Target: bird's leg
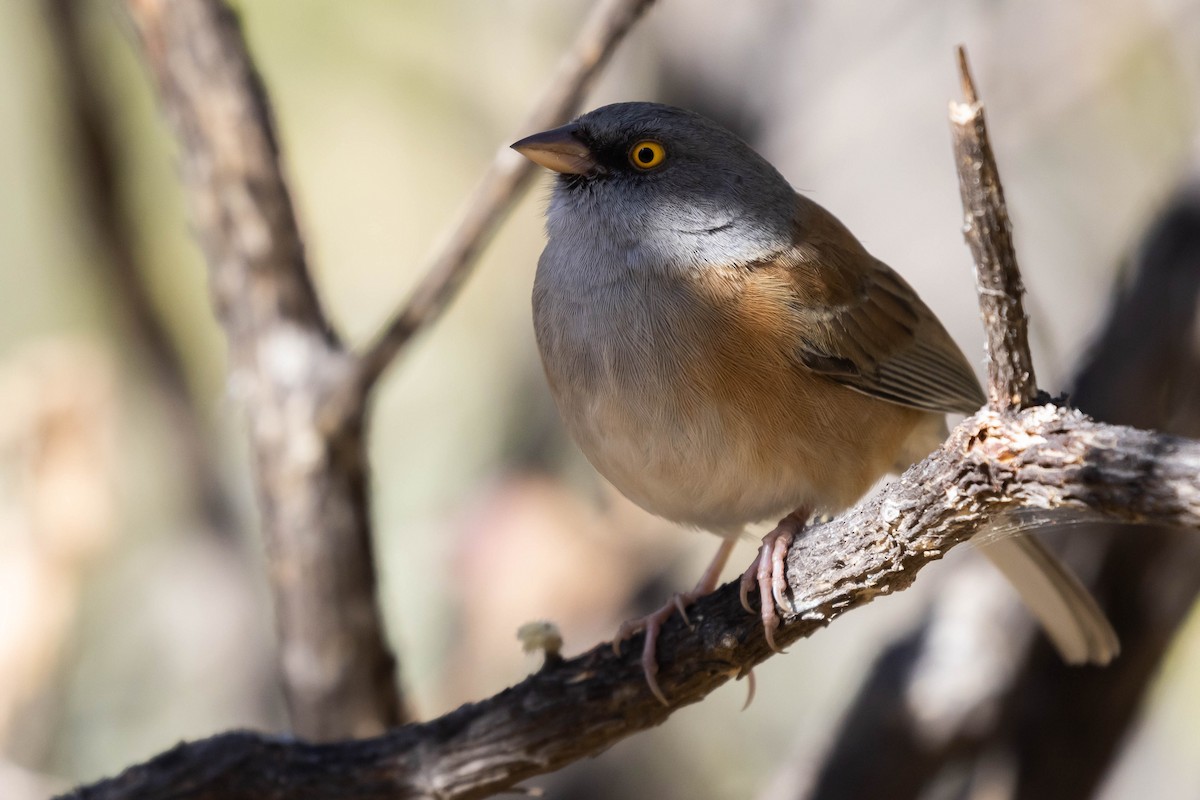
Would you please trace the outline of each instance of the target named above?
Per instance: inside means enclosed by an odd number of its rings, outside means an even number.
[[[785,561],[787,551],[794,537],[804,528],[811,513],[811,509],[802,507],[783,518],[775,528],[763,537],[758,556],[741,577],[740,594],[743,607],[749,612],[754,613],[748,601],[748,593],[756,584],[760,595],[761,616],[766,640],[772,651],[781,652],[774,640],[774,632],[780,625],[776,607],[790,611],[794,608],[787,594],[786,568]]]
[[[726,538],[722,542],[716,554],[694,588],[690,592],[677,593],[665,605],[646,616],[625,622],[620,627],[613,643],[614,650],[619,656],[622,642],[639,631],[645,631],[645,637],[641,661],[647,683],[654,696],[665,705],[670,705],[656,679],[658,668],[656,656],[657,637],[662,626],[676,610],[690,628],[691,624],[686,613],[686,607],[715,589],[722,571],[736,542],[736,538]]]

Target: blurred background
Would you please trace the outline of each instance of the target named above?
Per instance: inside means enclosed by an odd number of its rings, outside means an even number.
[[[0,459],[0,798],[21,800],[112,774],[177,742],[235,727],[286,730],[243,425],[224,383],[225,344],[209,309],[204,266],[189,233],[169,139],[118,3],[101,0],[7,0],[0,26]],[[967,43],[1001,167],[1029,294],[1039,384],[1062,392],[1104,320],[1120,267],[1195,170],[1200,149],[1200,5],[1182,0],[1016,0],[831,2],[662,0],[622,46],[586,105],[647,98],[695,108],[742,132],[801,189],[836,213],[874,253],[904,274],[981,365],[982,340],[946,119],[946,102],[958,93],[951,48]],[[498,691],[539,666],[514,638],[521,623],[553,618],[573,654],[611,636],[619,622],[692,584],[718,544],[710,535],[676,529],[637,510],[601,481],[564,434],[541,376],[528,309],[548,179],[542,178],[501,231],[450,312],[411,347],[377,393],[370,441],[382,602],[410,701],[424,719]],[[579,0],[357,0],[249,0],[235,4],[274,103],[288,172],[321,293],[350,342],[368,340],[414,285],[426,255],[497,148],[528,132],[518,129],[588,6]],[[876,653],[908,629],[975,554],[961,547],[904,593],[875,602],[758,669],[758,700],[742,713],[745,684],[736,683],[600,757],[536,782],[557,797],[802,797]],[[1200,624],[1192,614],[1171,647],[1098,797],[1195,797],[1200,781]],[[748,541],[732,559],[740,570],[755,553]]]

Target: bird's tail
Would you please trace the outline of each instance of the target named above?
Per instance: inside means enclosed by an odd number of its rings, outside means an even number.
[[[1119,640],[1108,620],[1090,593],[1058,558],[1033,537],[1026,535],[1011,535],[978,542],[980,549],[1016,588],[1026,606],[1038,620],[1064,660],[1070,664],[1107,664],[1120,652]]]

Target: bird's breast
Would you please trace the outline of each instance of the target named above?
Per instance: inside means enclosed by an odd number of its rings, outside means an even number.
[[[832,509],[850,504],[891,466],[890,460],[919,414],[853,392],[799,367],[794,357],[797,332],[789,323],[787,288],[738,270],[694,274],[636,271],[616,280],[579,283],[542,260],[533,292],[535,331],[550,387],[568,428],[594,466],[625,495],[654,514],[721,532],[738,530],[747,523],[786,513],[803,504]]]

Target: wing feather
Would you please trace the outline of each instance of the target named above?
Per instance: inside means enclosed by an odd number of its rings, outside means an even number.
[[[858,391],[895,403],[929,411],[973,413],[986,399],[969,362],[930,309],[895,271],[871,256],[837,219],[812,201],[798,196],[795,243],[791,249],[751,268],[777,270],[791,285],[800,341],[795,352],[800,365]]]

